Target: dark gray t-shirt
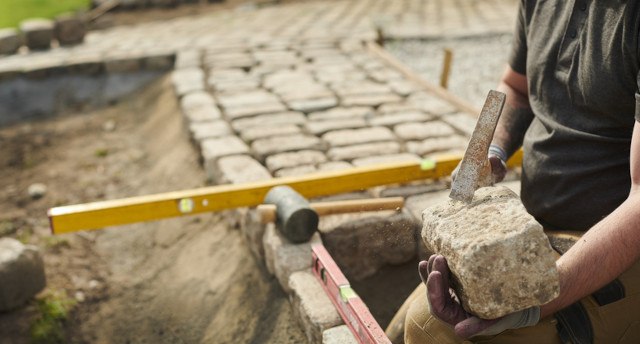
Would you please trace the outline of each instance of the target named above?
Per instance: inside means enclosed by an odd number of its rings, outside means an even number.
[[[510,65],[514,70],[527,76],[531,108],[535,116],[525,136],[523,146],[524,154],[522,184],[522,200],[528,211],[549,229],[586,230],[613,211],[628,195],[630,188],[629,155],[634,118],[640,121],[640,98],[638,94],[640,1],[546,0],[533,1],[523,0],[518,19]]]

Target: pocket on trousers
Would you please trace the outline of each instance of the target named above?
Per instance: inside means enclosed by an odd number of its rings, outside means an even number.
[[[625,331],[623,335],[620,339],[619,344],[635,344],[640,343],[640,321],[636,321],[638,322],[633,322]]]

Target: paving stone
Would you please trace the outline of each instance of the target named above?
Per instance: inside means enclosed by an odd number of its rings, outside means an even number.
[[[72,14],[64,14],[66,15],[61,15],[55,18],[54,36],[62,46],[79,44],[83,42],[87,30],[84,21],[79,18],[79,17]]]
[[[472,204],[451,201],[426,209],[423,213],[424,224],[422,235],[424,242],[432,251],[445,256],[456,282],[456,291],[463,306],[471,313],[485,319],[494,319],[516,311],[544,304],[556,298],[559,294],[559,277],[555,262],[555,254],[541,226],[526,210],[522,204],[518,195],[504,186],[477,189]]]
[[[397,136],[404,140],[423,140],[428,138],[454,135],[455,131],[448,125],[439,121],[431,121],[433,122],[417,123],[405,123],[394,126],[394,131]]]
[[[208,122],[217,120],[222,118],[220,111],[217,106],[213,105],[205,105],[186,110],[184,113],[190,123],[203,122]]]
[[[172,69],[174,67],[175,59],[175,54],[170,51],[163,51],[159,49],[154,51],[145,52],[144,56],[142,59],[142,65],[145,70],[156,70],[163,71]]]
[[[315,135],[321,135],[327,132],[335,130],[346,129],[353,129],[362,128],[367,126],[366,120],[363,118],[356,118],[358,117],[348,118],[349,117],[341,119],[320,121],[315,121],[307,122],[306,127],[309,132]]]
[[[176,94],[181,97],[188,93],[198,91],[204,91],[204,72],[199,68],[183,68],[174,70],[172,74],[172,81]]]
[[[338,171],[352,168],[355,167],[351,164],[345,161],[329,161],[331,162],[322,163],[317,166],[319,172],[320,171]]]
[[[294,134],[296,135],[279,136],[256,140],[251,145],[252,150],[257,157],[261,160],[263,160],[269,155],[291,151],[306,150],[315,150],[323,148],[321,140],[318,137],[301,134]]]
[[[225,136],[219,138],[205,139],[200,142],[201,148],[201,153],[204,161],[205,169],[210,176],[214,174],[216,168],[215,164],[218,159],[225,156],[243,154],[249,154],[249,149],[245,143],[236,136]]]
[[[476,124],[478,118],[474,118],[472,115],[465,113],[455,113],[441,116],[440,119],[453,127],[457,130],[465,134],[470,137],[472,134]]]
[[[128,73],[135,72],[140,70],[142,65],[142,57],[137,53],[125,51],[115,51],[111,52],[108,52],[104,58],[105,71],[109,73]]]
[[[264,233],[268,227],[274,227],[272,230],[275,230],[275,225],[273,222],[262,224],[260,219],[260,215],[256,209],[249,209],[246,213],[242,224],[240,227],[246,242],[254,256],[261,262],[265,261],[265,255],[263,241]]]
[[[383,266],[400,264],[408,262],[416,256],[417,248],[416,234],[421,226],[421,222],[414,220],[408,212],[381,211],[356,214],[346,214],[325,216],[320,218],[319,230],[324,244],[327,249],[346,275],[353,280],[360,280],[374,274]]]
[[[352,160],[352,164],[357,167],[370,165],[374,165],[386,163],[401,162],[407,162],[409,161],[418,162],[422,160],[419,156],[409,153],[398,153],[400,154],[382,155],[374,156],[356,159]]]
[[[215,107],[215,101],[213,97],[208,93],[204,91],[197,91],[186,94],[180,101],[180,105],[182,110],[186,113],[200,108],[211,107]]]
[[[332,109],[324,111],[310,113],[308,117],[310,121],[323,121],[338,120],[358,118],[363,118],[374,115],[375,111],[372,107],[337,107]]]
[[[234,94],[224,95],[219,95],[218,100],[221,106],[225,108],[230,108],[242,106],[251,105],[271,103],[278,103],[279,101],[277,97],[273,94],[269,92],[262,90],[258,90],[250,92],[243,92]]]
[[[368,120],[371,125],[388,126],[394,126],[402,123],[411,122],[416,122],[429,121],[434,119],[433,116],[420,111],[411,111],[407,112],[400,112],[384,115],[373,117]]]
[[[343,98],[341,104],[344,106],[379,106],[385,103],[393,103],[401,101],[402,98],[394,94],[388,93],[390,94],[378,95],[363,95],[351,96]]]
[[[369,71],[369,76],[375,81],[383,83],[395,80],[399,80],[403,79],[403,76],[398,72],[394,70],[383,68],[384,69],[380,69]]]
[[[258,127],[290,124],[299,125],[303,125],[306,121],[304,114],[297,112],[281,112],[277,113],[260,115],[249,118],[245,118],[237,119],[232,121],[232,127],[239,132],[249,128]]]
[[[390,114],[400,112],[410,112],[421,111],[416,105],[410,103],[404,102],[400,102],[402,103],[398,103],[384,104],[382,105],[376,110],[382,115]]]
[[[326,153],[330,160],[349,160],[383,154],[392,154],[399,153],[401,149],[400,145],[394,141],[388,142],[380,142],[332,148]]]
[[[103,54],[98,52],[79,52],[70,55],[66,61],[66,68],[70,74],[74,74],[95,75],[102,73],[104,69]]]
[[[392,93],[392,89],[388,85],[371,82],[349,82],[342,84],[333,86],[334,91],[340,96],[344,98],[352,96],[371,95],[383,95]]]
[[[217,92],[224,93],[234,93],[247,92],[255,90],[260,86],[259,80],[252,78],[244,78],[242,79],[219,81],[208,80],[208,84]]]
[[[272,155],[266,158],[266,167],[272,172],[285,168],[290,168],[305,165],[315,165],[323,163],[327,161],[326,157],[321,151],[305,150],[283,153]]]
[[[304,112],[305,113],[310,113],[316,111],[320,111],[334,107],[338,105],[338,99],[335,97],[325,97],[321,98],[306,99],[289,101],[288,100],[287,104],[291,110]]]
[[[409,97],[409,101],[417,106],[424,111],[436,115],[440,115],[449,114],[457,111],[457,108],[452,104],[433,95],[427,94],[423,92],[418,92],[413,94]]]
[[[355,336],[351,332],[347,325],[340,325],[323,331],[322,336],[322,344],[357,344],[359,343]]]
[[[13,28],[5,28],[0,30],[0,55],[8,54],[12,54],[16,53],[20,45],[20,38],[19,34],[17,30]]]
[[[317,168],[313,165],[301,165],[303,166],[298,166],[289,168],[285,168],[277,171],[276,173],[275,171],[275,177],[285,177],[300,176],[305,175],[316,172]]]
[[[277,102],[268,102],[270,103],[256,104],[251,104],[230,108],[226,108],[225,111],[226,117],[230,120],[234,120],[240,118],[248,117],[252,117],[260,115],[276,113],[286,111],[287,109],[283,103]]]
[[[46,49],[50,48],[53,37],[54,22],[48,19],[36,18],[38,19],[31,19],[25,20],[20,23],[20,30],[22,33],[24,39],[24,43],[29,49],[38,50]]]
[[[177,69],[190,68],[199,68],[201,65],[201,50],[191,49],[189,50],[183,50],[179,51],[176,55],[175,68]]]
[[[230,127],[226,121],[222,120],[214,120],[216,121],[202,122],[198,122],[192,123],[189,127],[192,139],[199,142],[205,139],[216,138],[231,135],[232,131]]]
[[[46,281],[43,262],[37,247],[30,245],[24,245],[15,239],[9,238],[0,238],[0,279],[2,282],[0,285],[0,310],[2,312],[13,309],[22,305],[43,289],[46,285]]]
[[[418,142],[407,142],[407,150],[412,153],[422,156],[433,153],[459,150],[463,152],[468,142],[467,139],[460,136],[449,136],[451,137],[431,138]]]
[[[279,136],[295,134],[301,133],[300,127],[292,124],[284,124],[282,125],[267,126],[257,127],[251,127],[245,130],[241,131],[240,135],[245,142],[251,142],[256,140],[270,137],[275,136]]]
[[[382,141],[391,141],[396,139],[392,131],[384,127],[371,127],[371,128],[337,130],[334,130],[322,135],[322,139],[327,142],[328,142],[331,147],[335,147]]]
[[[341,317],[315,277],[309,270],[293,273],[290,278],[289,283],[291,291],[290,300],[294,314],[298,321],[301,325],[307,337],[308,343],[319,344],[323,342],[323,332],[336,326],[343,324]]]
[[[389,85],[393,91],[394,92],[404,97],[407,97],[418,89],[413,83],[403,80],[394,80],[390,82],[389,81]]]
[[[213,172],[213,177],[217,182],[219,184],[238,184],[266,180],[271,179],[271,175],[264,166],[250,156],[244,155],[234,155],[220,158],[216,163],[216,168]]]

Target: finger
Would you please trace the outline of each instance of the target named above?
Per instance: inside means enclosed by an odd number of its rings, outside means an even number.
[[[478,318],[474,316],[475,317],[470,317],[456,324],[454,328],[455,334],[464,339],[467,339],[476,335],[499,322],[500,319],[487,320]]]
[[[444,292],[448,293],[449,287],[450,271],[445,258],[441,255],[439,255],[434,258],[432,269],[432,271],[438,271],[442,275]]]
[[[428,266],[427,266],[429,274],[432,270],[433,272],[433,263],[437,255],[433,254],[435,255],[431,255],[428,261]]]
[[[419,262],[418,269],[420,277],[423,283],[427,283],[427,279],[429,274],[429,267],[428,269],[429,262],[424,260]]]
[[[442,276],[439,271],[434,271],[429,274],[426,284],[427,288],[427,297],[430,308],[431,313],[437,318],[454,326],[456,322],[452,322],[446,311],[447,301],[447,295],[442,292]]]

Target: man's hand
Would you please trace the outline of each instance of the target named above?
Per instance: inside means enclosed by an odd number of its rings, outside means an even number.
[[[491,145],[486,162],[481,171],[480,177],[479,175],[477,188],[494,185],[496,183],[501,182],[504,178],[507,172],[506,165],[506,161],[507,157],[505,152],[499,146]],[[460,167],[461,161],[452,173],[452,180],[455,180]]]
[[[419,266],[419,273],[427,288],[427,297],[431,314],[438,319],[454,327],[455,334],[464,339],[479,335],[495,335],[506,330],[535,325],[540,321],[540,307],[534,307],[507,315],[497,319],[487,320],[476,317],[465,311],[457,300],[455,293],[450,287],[450,271],[444,257],[440,255],[432,255],[428,261],[420,261]]]

